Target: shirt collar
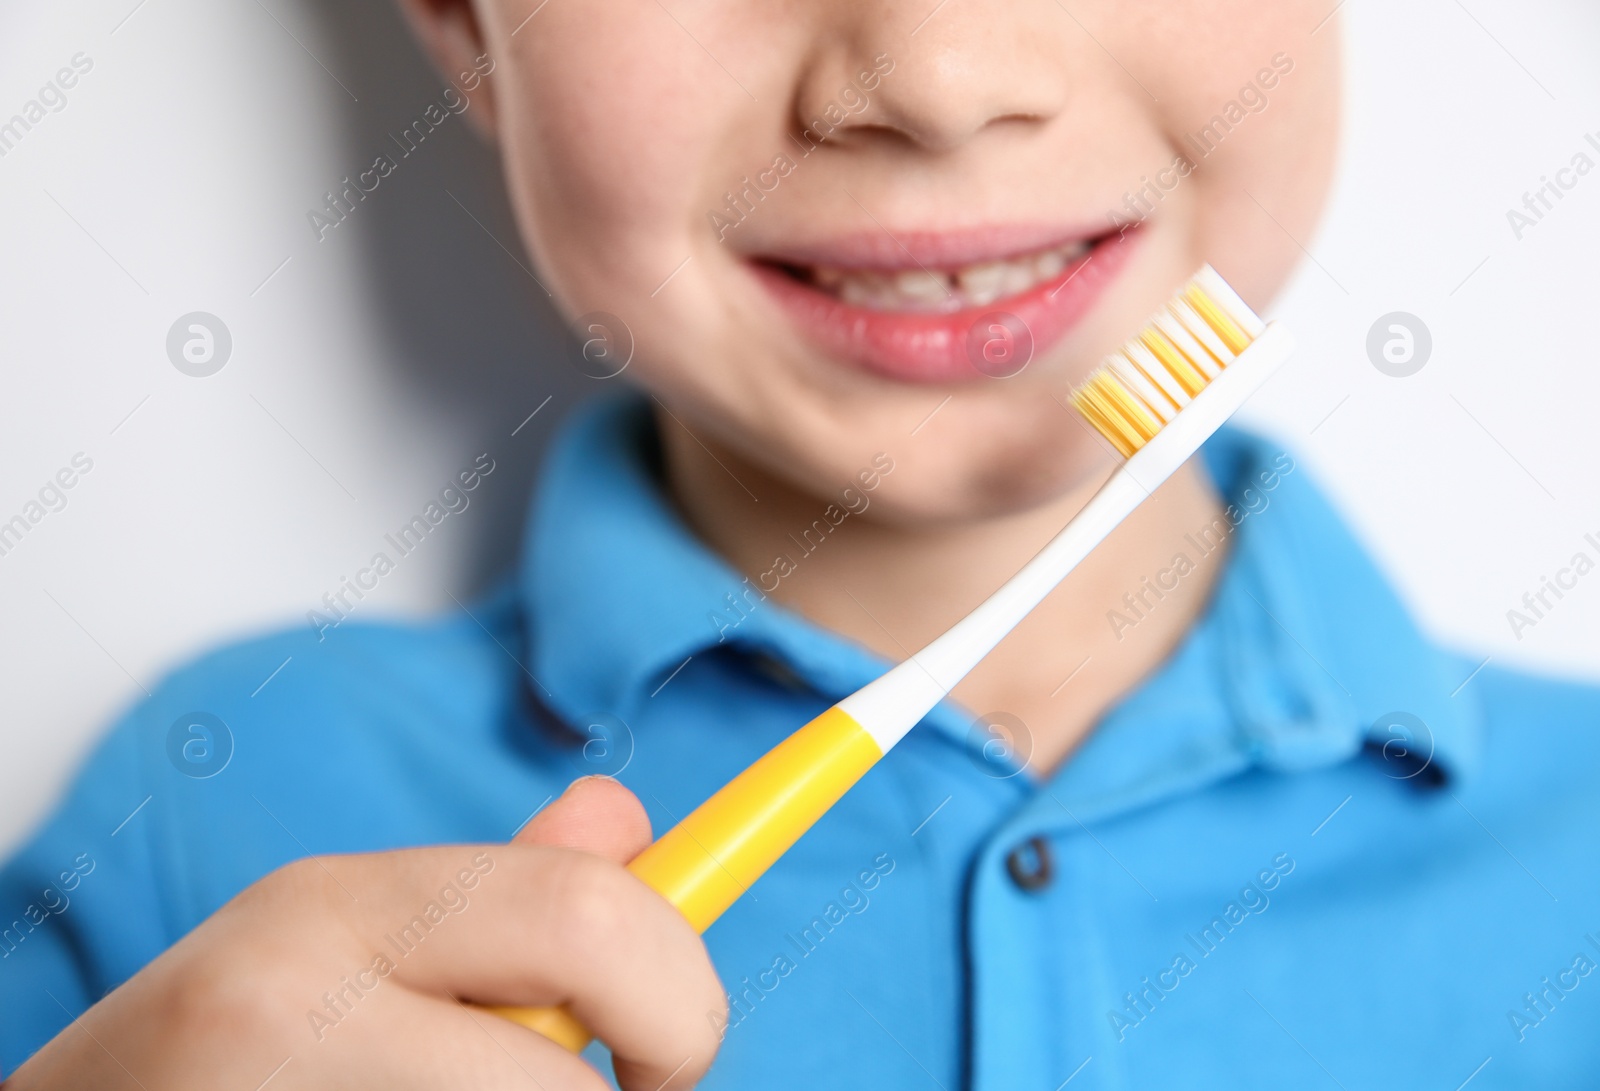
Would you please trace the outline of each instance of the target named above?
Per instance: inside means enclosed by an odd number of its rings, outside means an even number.
[[[661,481],[657,437],[647,401],[614,395],[579,407],[550,448],[530,515],[520,573],[531,654],[530,668],[552,710],[570,720],[603,710],[625,718],[692,657],[724,644],[778,663],[832,700],[844,696],[876,676],[886,665],[882,659],[762,597],[759,588],[698,540],[673,507]]]
[[[1059,801],[1090,809],[1222,768],[1254,764],[1288,771],[1345,761],[1366,745],[1376,749],[1390,775],[1427,783],[1468,772],[1480,748],[1480,727],[1470,691],[1460,692],[1461,661],[1436,649],[1421,635],[1374,566],[1291,456],[1261,438],[1226,428],[1204,448],[1204,463],[1227,507],[1231,550],[1207,611],[1164,665],[1111,711],[1050,784]],[[520,575],[533,673],[553,711],[571,721],[601,710],[626,718],[692,658],[723,646],[780,666],[832,701],[874,678],[887,664],[875,654],[776,605],[695,537],[672,506],[662,486],[654,425],[647,402],[632,396],[601,399],[579,409],[550,449],[530,515]],[[948,705],[931,717],[947,734],[964,735],[969,715]]]
[[[1049,786],[1053,802],[1077,819],[1127,806],[1130,796],[1161,794],[1186,781],[1211,778],[1252,766],[1292,771],[1338,764],[1366,749],[1383,775],[1432,788],[1472,772],[1481,751],[1481,717],[1460,659],[1437,648],[1419,630],[1375,566],[1292,456],[1263,438],[1225,427],[1203,448],[1203,462],[1225,506],[1231,550],[1206,611],[1162,667],[1112,709]],[[1199,565],[1207,542],[1192,534],[1184,551]]]

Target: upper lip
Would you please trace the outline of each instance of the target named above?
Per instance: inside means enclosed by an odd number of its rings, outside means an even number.
[[[1107,233],[1105,227],[1012,224],[941,230],[881,228],[794,243],[763,247],[749,254],[750,258],[788,266],[892,271],[923,268],[948,270],[981,263],[999,261],[1094,240]]]

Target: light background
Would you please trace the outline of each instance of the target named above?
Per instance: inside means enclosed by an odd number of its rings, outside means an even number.
[[[94,61],[70,96],[0,161],[0,523],[81,451],[95,466],[0,566],[0,852],[36,821],[107,722],[176,665],[216,642],[297,623],[481,451],[498,463],[471,501],[358,607],[364,618],[440,611],[485,585],[511,558],[536,460],[555,422],[593,386],[565,362],[555,323],[525,266],[490,156],[454,116],[321,243],[305,216],[343,176],[365,168],[441,91],[385,0],[70,0],[7,7],[0,17],[0,121],[80,51]],[[1302,352],[1248,410],[1255,423],[1280,435],[1327,485],[1433,632],[1494,661],[1600,675],[1600,572],[1582,581],[1547,617],[1515,640],[1505,614],[1600,531],[1600,498],[1594,485],[1600,170],[1585,178],[1519,242],[1505,216],[1532,189],[1600,136],[1600,7],[1579,1],[1368,0],[1343,9],[1351,75],[1345,157],[1328,218],[1274,315],[1297,329]],[[1433,355],[1421,373],[1400,380],[1378,373],[1365,354],[1368,327],[1392,310],[1417,314],[1433,332]],[[220,315],[235,342],[227,367],[205,380],[180,375],[165,356],[167,328],[191,310]]]

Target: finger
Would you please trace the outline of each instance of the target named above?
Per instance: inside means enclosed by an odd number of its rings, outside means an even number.
[[[670,1079],[680,1088],[699,1076],[715,1054],[726,1000],[700,938],[678,910],[613,861],[575,850],[533,845],[423,848],[369,857],[323,858],[330,880],[360,897],[347,911],[370,946],[369,963],[354,980],[359,987],[391,974],[406,988],[435,996],[458,996],[478,1004],[522,1006],[569,1004],[573,1014],[611,1047],[626,1083],[653,1091]],[[462,870],[474,876],[470,893],[457,880]]]
[[[558,799],[534,816],[513,839],[514,844],[550,845],[567,847],[601,856],[625,864],[651,842],[651,826],[643,806],[634,794],[617,781],[609,777],[591,776],[575,780]]]
[[[320,1021],[313,1041],[308,1033],[294,1061],[270,1087],[333,1087],[355,1091],[406,1091],[425,1088],[470,1087],[478,1091],[605,1091],[606,1081],[586,1061],[533,1033],[449,998],[428,997],[388,983],[358,1000],[353,1008],[333,1010],[337,1024]]]

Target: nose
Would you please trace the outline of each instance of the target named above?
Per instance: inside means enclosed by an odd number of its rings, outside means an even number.
[[[795,100],[796,121],[803,133],[837,142],[894,139],[933,153],[963,146],[984,130],[1011,123],[1041,123],[1060,113],[1067,101],[1071,47],[1064,40],[1067,20],[1044,5],[1008,0],[948,0],[934,9],[928,0],[874,3],[870,0],[843,0],[848,13],[833,45],[817,51],[802,77]]]

